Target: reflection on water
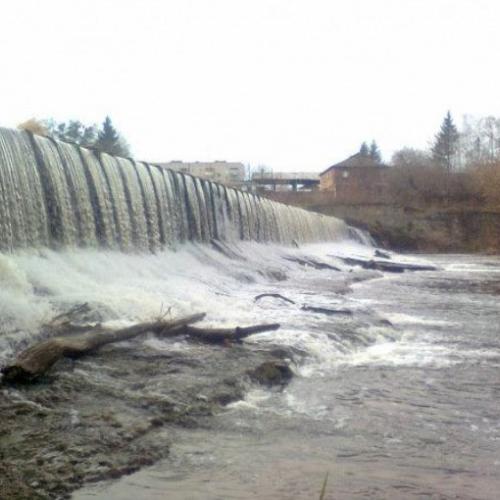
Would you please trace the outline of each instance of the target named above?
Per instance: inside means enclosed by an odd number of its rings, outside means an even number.
[[[357,284],[349,299],[352,304],[370,308],[393,324],[394,336],[381,336],[376,343],[345,351],[315,350],[285,392],[271,394],[258,390],[250,393],[245,401],[234,404],[214,421],[213,428],[193,431],[175,430],[171,456],[168,460],[111,484],[98,485],[75,494],[74,498],[129,499],[318,499],[325,473],[329,474],[327,498],[444,498],[495,499],[500,491],[500,349],[498,299],[497,292],[500,281],[500,259],[457,256],[428,257],[444,269],[430,273],[402,274]],[[338,335],[348,335],[349,324],[335,318],[327,329]],[[365,335],[370,326],[363,321],[350,324],[353,335]],[[314,290],[314,283],[307,283],[310,292]],[[316,291],[323,293],[323,282]]]

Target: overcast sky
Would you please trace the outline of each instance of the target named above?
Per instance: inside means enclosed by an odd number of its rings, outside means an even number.
[[[0,89],[0,125],[12,127],[31,117],[99,121],[108,113],[129,142],[136,158],[153,161],[222,159],[269,166],[277,170],[321,170],[357,151],[362,140],[376,139],[387,161],[394,150],[406,145],[426,148],[448,108],[459,123],[463,114],[500,115],[500,1],[494,0],[53,0],[1,1],[0,26],[1,60]]]

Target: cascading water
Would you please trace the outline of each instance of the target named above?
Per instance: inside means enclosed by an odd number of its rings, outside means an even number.
[[[79,146],[24,132],[0,128],[0,249],[5,251],[24,247],[45,246],[56,248],[71,246],[95,247],[100,246],[112,249],[154,251],[186,241],[207,242],[212,239],[229,240],[249,240],[288,244],[295,242],[313,242],[337,239],[347,234],[347,227],[342,221],[264,199],[258,196],[188,175],[169,171],[158,166],[93,151]]]

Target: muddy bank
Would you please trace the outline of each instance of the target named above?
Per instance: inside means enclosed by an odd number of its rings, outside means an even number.
[[[405,252],[417,251],[431,253],[439,252],[446,253],[482,253],[497,254],[500,250],[500,213],[496,212],[458,209],[419,209],[404,207],[386,207],[382,210],[378,209],[373,213],[369,210],[357,210],[350,216],[346,214],[346,221],[368,230],[377,241],[386,247]]]
[[[333,201],[322,193],[303,193],[278,192],[265,194],[272,199],[343,219],[349,224],[369,231],[379,244],[397,251],[409,252],[444,253],[481,253],[498,254],[500,250],[500,211],[496,208],[463,206],[458,204],[450,206],[442,205],[416,206],[393,203],[344,203]]]
[[[377,206],[342,206],[329,208],[321,207],[320,211],[343,218],[350,224],[369,231],[378,243],[388,248],[403,252],[482,253],[497,254],[500,250],[500,213],[495,211],[483,211],[470,209],[450,208],[417,208],[387,205]]]
[[[263,350],[251,345],[226,347],[191,345],[188,351],[180,340],[164,341],[164,352],[148,347],[148,343],[158,343],[152,336],[147,342],[131,342],[105,348],[94,355],[77,361],[65,360],[58,363],[54,370],[36,384],[2,387],[0,445],[0,497],[12,499],[65,498],[84,483],[119,477],[168,456],[172,426],[197,427],[207,425],[207,420],[229,403],[241,398],[251,384],[274,386],[286,383],[291,375],[288,365],[293,354],[286,350]]]

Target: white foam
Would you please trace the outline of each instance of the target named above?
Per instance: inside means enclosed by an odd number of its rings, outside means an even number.
[[[387,342],[372,345],[363,350],[348,354],[338,359],[338,365],[362,366],[367,365],[400,366],[425,366],[444,367],[456,363],[450,358],[451,351],[441,346],[414,342],[409,343],[401,342]]]
[[[206,246],[186,245],[179,251],[166,251],[156,254],[134,254],[88,249],[73,249],[56,252],[50,250],[23,252],[7,256],[0,254],[0,357],[9,349],[11,337],[21,338],[19,330],[31,334],[58,311],[67,309],[74,304],[87,302],[101,313],[106,321],[117,321],[124,325],[157,317],[169,310],[172,317],[197,312],[208,312],[205,324],[218,326],[254,324],[260,322],[286,321],[299,314],[298,310],[269,305],[264,307],[254,302],[253,297],[269,284],[269,280],[260,273],[268,268],[298,275],[303,272],[297,265],[283,260],[284,248],[276,245],[265,245],[253,243],[242,243],[237,246],[248,259],[232,260]],[[286,249],[286,253],[293,253],[294,249]],[[266,342],[265,334],[260,340]],[[287,335],[286,330],[278,335]]]
[[[333,271],[306,270],[282,257],[292,254],[315,256],[328,262],[328,254],[343,252],[369,255],[374,251],[358,243],[344,242],[308,245],[299,249],[285,248],[277,245],[242,242],[233,248],[246,259],[232,259],[206,246],[190,244],[177,251],[165,251],[155,254],[128,254],[117,252],[87,249],[27,251],[8,256],[0,255],[0,312],[3,321],[0,325],[0,360],[11,355],[16,341],[28,338],[46,321],[57,312],[78,303],[88,302],[92,308],[100,312],[104,320],[123,327],[133,322],[150,320],[168,312],[173,317],[206,311],[205,326],[229,326],[279,322],[282,326],[280,330],[253,336],[246,341],[253,343],[288,345],[309,353],[310,359],[300,369],[300,374],[307,377],[329,369],[338,362],[380,362],[382,357],[377,347],[365,349],[364,345],[350,349],[349,338],[334,340],[322,325],[330,320],[322,315],[308,314],[306,323],[300,306],[306,302],[327,306],[333,304],[340,307],[347,301],[351,310],[362,309],[363,303],[328,292],[328,281],[343,280],[347,275]],[[375,326],[358,332],[368,343],[385,343],[392,332],[385,327]],[[258,293],[275,291],[295,300],[295,305],[264,300],[255,302],[254,298]],[[150,348],[158,350],[184,349],[184,343],[173,344],[149,337],[144,340]],[[313,290],[317,279],[324,283],[316,298],[300,292],[302,283],[309,279]],[[261,272],[269,269],[286,273],[290,279],[283,283],[272,282]],[[394,320],[402,324],[428,321],[399,314]],[[343,352],[358,349],[350,361]]]
[[[268,391],[261,389],[252,389],[246,393],[243,399],[231,403],[226,407],[231,410],[255,410],[259,408],[264,402],[270,399],[272,393]]]
[[[441,326],[453,326],[458,323],[444,320],[440,320],[433,318],[427,318],[419,317],[402,313],[386,313],[385,315],[393,324],[400,325],[418,325]]]

